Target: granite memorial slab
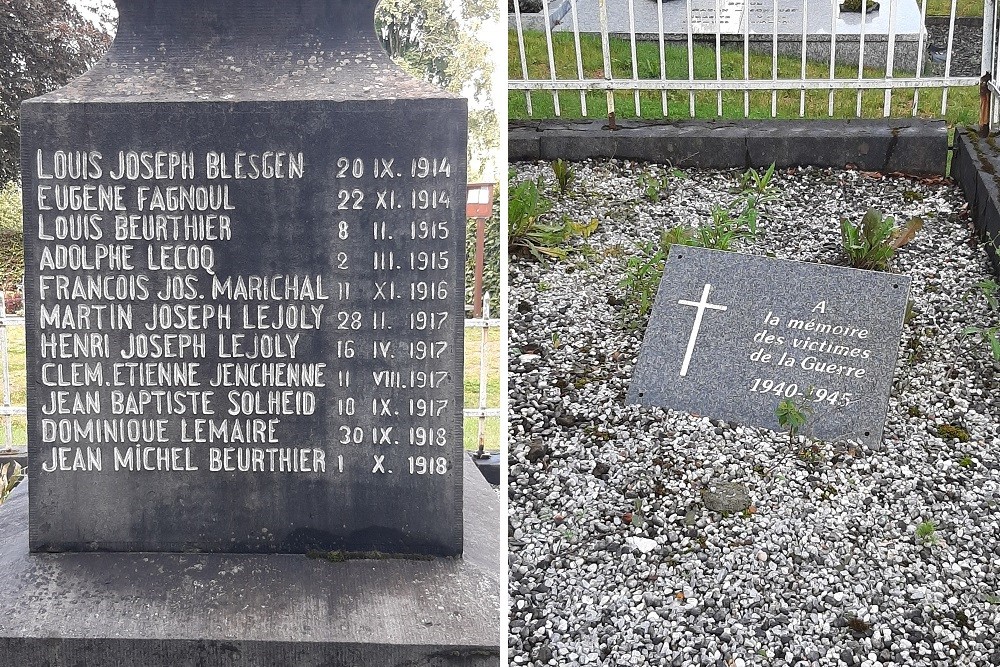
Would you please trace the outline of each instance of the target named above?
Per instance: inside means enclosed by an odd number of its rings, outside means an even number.
[[[462,553],[464,238],[467,113],[464,100],[409,77],[390,61],[373,34],[374,0],[277,2],[119,0],[120,29],[108,57],[67,87],[22,104],[22,156],[25,233],[31,547],[33,551],[305,552],[312,549],[454,556]]]
[[[628,394],[628,402],[656,406],[780,430],[775,411],[781,400],[794,400],[809,417],[800,433],[825,440],[850,440],[868,444],[880,444],[910,285],[908,276],[674,245],[669,254]]]

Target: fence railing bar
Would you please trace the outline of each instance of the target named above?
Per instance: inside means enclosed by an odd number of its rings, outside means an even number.
[[[611,81],[613,77],[610,50],[610,45],[608,25],[607,0],[598,0],[601,32],[601,38],[603,62],[604,74],[606,80]],[[615,116],[615,106],[614,93],[613,89],[609,89],[606,94],[606,98],[607,112],[610,125],[614,130]]]
[[[657,4],[659,51],[660,80],[666,80],[665,38],[663,20],[663,0],[657,0]],[[669,103],[666,89],[661,90],[661,109],[664,117],[669,116]]]
[[[860,29],[859,36],[859,47],[858,80],[864,79],[864,70],[866,26],[866,18],[868,14],[868,6],[869,0],[862,0]],[[857,92],[856,105],[856,116],[861,119],[862,113],[862,104],[863,90],[859,88]]]
[[[503,413],[501,408],[463,408],[463,418],[479,418],[485,425],[485,418],[496,418],[501,417]]]
[[[994,0],[984,0],[984,10],[983,14],[984,18],[982,40],[982,54],[980,74],[983,74],[989,71],[996,73],[991,69],[994,60],[995,48],[996,10],[996,4]],[[991,16],[994,20],[989,20]]]
[[[896,35],[895,16],[895,11],[898,0],[890,0],[890,3],[888,16],[889,28],[886,57],[886,68],[885,72],[886,86],[884,93],[884,100],[883,117],[888,118],[891,113],[891,100],[892,92],[891,83],[894,73],[894,56]]]
[[[544,26],[551,81],[557,81],[557,74],[555,66],[554,52],[552,34],[552,27],[550,23],[550,17],[548,4],[548,0],[542,0]],[[558,93],[553,90],[552,94],[553,98],[554,112],[556,117],[561,116],[560,103]]]
[[[801,29],[802,36],[801,39],[801,49],[800,78],[805,80],[807,72],[807,28],[808,0],[803,0],[802,20]],[[800,118],[805,118],[806,91],[802,90],[800,94],[800,108],[799,112]]]
[[[524,80],[528,80],[528,70],[526,60],[525,44],[524,39],[520,8],[520,0],[514,0],[515,18],[515,22],[522,76]],[[533,115],[531,95],[527,90],[525,96],[526,112],[529,117]]]
[[[721,118],[723,115],[723,109],[722,88],[721,84],[722,78],[722,71],[721,62],[722,58],[721,39],[721,23],[722,19],[721,12],[721,0],[715,0],[715,75],[716,81],[721,82],[717,91],[717,116]]]
[[[479,386],[478,407],[481,411],[487,407],[487,384],[488,378],[486,353],[490,328],[489,323],[489,296],[487,293],[483,306],[484,323],[481,329],[479,367]],[[481,415],[478,420],[477,431],[478,454],[482,456],[485,449],[485,415]]]
[[[502,321],[498,318],[465,318],[464,325],[466,329],[473,328],[479,329],[484,327],[493,328],[500,328]]]
[[[992,43],[993,55],[995,59],[993,62],[993,79],[989,84],[995,88],[997,83],[997,73],[1000,72],[1000,44],[997,43],[1000,38],[1000,30],[997,29],[997,20],[1000,19],[1000,3],[996,3],[991,0],[987,0],[988,3],[993,5],[993,34]],[[992,98],[993,111],[990,120],[994,127],[1000,118],[1000,102],[995,91],[990,97]]]
[[[577,4],[577,0],[571,0],[571,6],[575,53],[578,76],[580,79],[584,78],[584,74],[582,60],[582,50],[580,40],[580,34],[578,21]],[[587,117],[587,101],[585,91],[580,91],[581,107],[581,113],[583,117]]]
[[[632,74],[633,78],[638,79],[638,69],[636,45],[635,20],[634,13],[634,0],[628,0],[630,39],[630,49],[632,68]],[[634,93],[634,104],[636,117],[641,117],[640,98],[638,89]]]
[[[687,30],[687,50],[688,80],[694,82],[694,70],[692,12],[691,3],[692,0],[686,0]],[[695,111],[695,99],[694,90],[692,87],[689,94],[689,111],[690,117],[694,118],[696,114]]]
[[[924,66],[924,62],[925,56],[924,52],[925,44],[925,38],[927,34],[926,25],[927,0],[922,0],[921,11],[921,19],[920,23],[921,27],[918,42],[917,60],[915,70],[917,78],[921,77]],[[914,90],[912,114],[915,118],[918,114],[919,104],[919,89]]]
[[[777,0],[772,0],[772,8],[773,12],[772,23],[772,78],[775,83],[778,79],[778,7]],[[777,116],[777,87],[771,90],[771,115],[773,119]]]
[[[748,15],[744,7],[743,16],[745,20],[743,20],[743,75],[744,81],[750,81],[750,66],[749,62],[750,58],[749,45],[750,24]],[[749,89],[744,87],[744,117],[748,118],[750,114],[750,94]]]
[[[954,34],[957,5],[957,0],[951,0],[951,4],[949,22],[949,30],[944,74],[945,78],[950,77],[951,71],[952,53],[954,41]],[[942,92],[942,100],[941,115],[946,114],[947,108],[949,90],[946,86]]]
[[[832,4],[831,16],[830,51],[829,78],[831,82],[836,80],[836,43],[838,7],[838,0],[830,0]],[[835,88],[831,86],[829,93],[829,102],[828,115],[833,118],[835,110]]]

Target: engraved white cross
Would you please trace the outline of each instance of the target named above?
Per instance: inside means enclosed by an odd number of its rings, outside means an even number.
[[[697,307],[697,311],[680,372],[680,376],[686,376],[689,366],[704,313],[706,309],[710,309],[723,311],[727,310],[727,306],[708,303],[708,298],[711,288],[711,284],[705,284],[702,296],[700,302],[695,302],[681,299],[678,304]]]

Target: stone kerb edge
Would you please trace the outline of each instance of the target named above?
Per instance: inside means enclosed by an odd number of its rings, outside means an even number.
[[[961,127],[956,130],[955,139],[955,151],[952,163],[952,176],[962,190],[971,210],[975,232],[981,240],[1000,238],[1000,163],[1000,155],[990,155],[996,150],[989,146],[982,146],[985,142],[967,128]],[[995,274],[1000,276],[1000,253],[992,244],[984,243],[984,248]]]
[[[946,172],[948,149],[947,125],[944,121],[916,119],[846,120],[691,121],[669,122],[619,121],[617,131],[608,130],[607,120],[571,120],[512,121],[509,125],[508,146],[510,161],[607,159],[614,158],[659,163],[668,162],[678,168],[744,168],[768,166],[772,161],[779,167],[806,166],[838,168],[851,167],[869,171],[900,172],[917,175],[942,175]]]

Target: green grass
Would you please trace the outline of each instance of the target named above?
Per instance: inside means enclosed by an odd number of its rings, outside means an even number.
[[[619,91],[614,94],[616,113],[619,118],[644,117],[663,117],[661,94],[658,90],[640,93],[641,114],[637,114],[633,91]],[[978,122],[978,87],[950,88],[946,118],[952,124]],[[546,79],[551,77],[544,32],[524,32],[529,79]],[[555,70],[558,79],[577,79],[576,56],[572,33],[554,33],[553,40]],[[580,35],[584,79],[603,79],[603,70],[600,35]],[[639,79],[660,79],[658,43],[637,43],[636,63]],[[632,78],[632,59],[628,40],[612,39],[610,43],[612,73],[615,78]],[[694,45],[694,79],[716,79],[716,60],[713,45]],[[668,46],[665,50],[666,79],[688,79],[687,47]],[[824,90],[805,91],[805,118],[828,118],[829,91]],[[744,60],[742,50],[723,50],[721,57],[722,79],[738,80],[743,78]],[[797,118],[800,114],[801,91],[777,91],[777,118]],[[834,93],[834,118],[856,118],[857,91],[841,90]],[[942,90],[926,89],[919,93],[918,116],[940,118]],[[768,91],[749,92],[749,118],[771,118],[772,93]],[[690,118],[688,91],[667,92],[667,118]],[[722,118],[744,118],[744,91],[726,91],[721,94],[723,105]],[[717,92],[695,92],[695,116],[699,118],[718,118]],[[891,96],[890,115],[897,117],[912,116],[914,96],[913,90],[896,90]],[[884,90],[862,91],[862,116],[868,118],[883,117]],[[555,118],[552,92],[532,92],[532,118]],[[559,92],[561,118],[583,118],[579,91]],[[749,57],[750,79],[772,79],[772,59],[770,55],[751,53]],[[509,31],[508,74],[511,79],[522,79],[516,31]],[[607,117],[606,92],[589,92],[587,96],[587,117]],[[798,78],[801,74],[801,63],[798,57],[779,56],[778,61],[778,78]],[[511,91],[508,96],[509,117],[513,119],[528,118],[524,91]],[[829,65],[808,60],[805,78],[814,79],[829,78]],[[853,79],[857,77],[857,67],[841,65],[834,70],[837,78]],[[866,78],[884,77],[884,69],[866,68]],[[897,71],[897,76],[909,76],[913,74]]]
[[[11,395],[10,400],[12,405],[25,405],[26,401],[25,334],[24,327],[0,327],[0,336],[6,335],[8,347],[8,358],[11,387]],[[7,442],[5,418],[0,421],[0,450],[6,449],[10,444],[15,448],[24,448],[27,442],[25,417],[21,416],[10,417],[12,429],[12,439],[10,443]]]
[[[478,407],[481,349],[481,329],[466,329],[465,345],[464,396],[464,407],[473,408]],[[487,336],[487,342],[485,347],[487,371],[487,398],[486,407],[495,408],[500,406],[500,332],[496,329],[490,329]],[[485,435],[485,445],[487,450],[499,450],[500,434],[500,419],[489,417],[486,421]],[[464,419],[464,441],[466,449],[478,449],[478,419]]]
[[[982,16],[984,4],[983,0],[957,0],[956,5],[956,16]],[[927,16],[950,16],[952,0],[927,0]],[[921,0],[917,0],[919,8],[921,5]]]

